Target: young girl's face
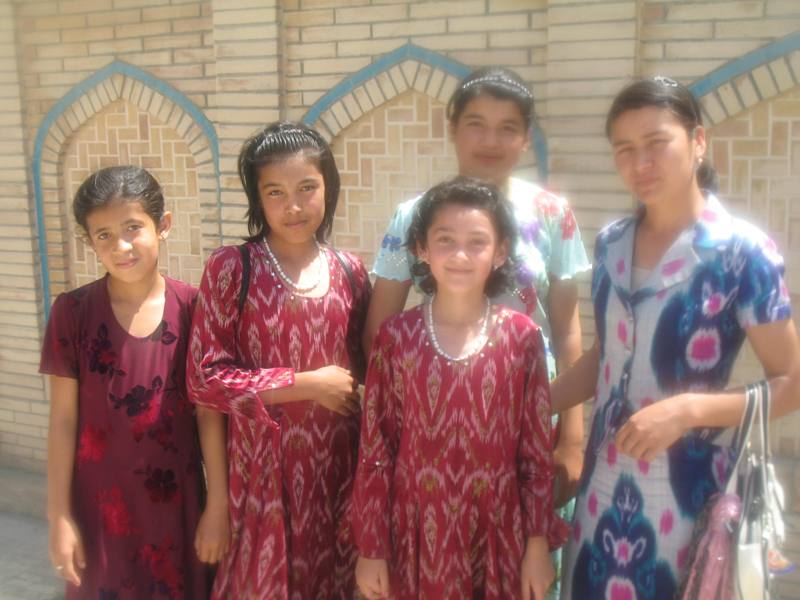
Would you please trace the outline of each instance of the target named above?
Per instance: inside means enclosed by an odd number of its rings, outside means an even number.
[[[524,118],[518,106],[511,100],[499,99],[487,94],[481,94],[467,103],[455,124],[450,124],[450,134],[455,146],[461,175],[475,177],[502,186],[511,174],[523,154],[529,148],[529,135]]]
[[[440,208],[434,215],[427,231],[425,248],[417,248],[418,257],[429,264],[438,291],[456,293],[483,293],[486,282],[493,269],[503,264],[508,254],[507,242],[498,240],[496,228],[490,215],[484,210],[455,203],[449,203]]]
[[[258,187],[261,204],[270,231],[268,240],[294,244],[304,244],[311,241],[322,222],[325,214],[325,187],[323,175],[313,161],[299,153],[284,160],[262,166],[259,171]]]
[[[87,216],[86,220],[89,243],[108,272],[111,276],[127,283],[134,283],[150,277],[157,268],[160,239],[165,239],[171,225],[171,214],[166,212],[157,226],[140,201],[123,199],[93,210]]]
[[[660,107],[645,107],[624,112],[612,123],[610,139],[613,147],[615,164],[628,190],[645,206],[663,202],[680,202],[682,198],[689,198],[688,194],[695,177],[695,170],[705,151],[705,134],[702,127],[697,127],[691,135],[671,110]]]

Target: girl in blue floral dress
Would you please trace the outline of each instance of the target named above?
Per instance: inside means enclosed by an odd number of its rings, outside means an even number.
[[[642,600],[672,599],[687,561],[693,524],[708,498],[725,483],[730,467],[730,452],[718,438],[721,428],[738,425],[744,408],[744,390],[726,390],[734,361],[746,337],[767,374],[772,393],[772,416],[779,417],[800,406],[800,353],[783,274],[783,262],[773,242],[757,228],[729,215],[712,193],[714,173],[703,160],[707,144],[699,105],[686,88],[669,78],[655,77],[631,83],[616,98],[607,117],[607,132],[621,179],[640,203],[636,214],[607,226],[596,239],[592,288],[597,336],[595,346],[553,384],[554,410],[561,410],[595,396],[592,424],[578,495],[571,539],[566,554],[562,598],[576,599],[599,598]]]
[[[203,479],[193,407],[187,399],[184,378],[189,328],[197,289],[158,274],[159,241],[165,239],[172,223],[158,182],[146,170],[132,166],[105,168],[90,176],[79,188],[73,206],[76,220],[108,273],[105,277],[59,296],[53,304],[42,350],[40,372],[50,375],[50,422],[48,438],[48,518],[50,526],[50,558],[57,573],[66,581],[66,599],[170,599],[201,600],[207,598],[210,580],[194,549],[194,535],[200,518]]]

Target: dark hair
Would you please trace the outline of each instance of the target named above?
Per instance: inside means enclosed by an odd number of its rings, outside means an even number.
[[[614,99],[607,115],[605,128],[606,136],[610,138],[613,125],[623,112],[649,107],[660,107],[671,111],[682,124],[690,137],[694,135],[696,127],[703,125],[701,106],[689,89],[671,78],[660,76],[654,76],[635,81],[625,86]],[[717,173],[706,159],[699,166],[696,174],[699,188],[714,193],[718,188]]]
[[[438,211],[448,204],[457,204],[482,210],[489,214],[495,229],[499,242],[507,241],[509,246],[509,256],[505,262],[491,273],[485,285],[486,295],[494,296],[510,288],[514,280],[516,269],[515,261],[510,254],[515,246],[517,231],[511,206],[495,185],[474,178],[459,176],[434,186],[428,190],[415,207],[405,244],[416,258],[417,247],[425,247],[427,243],[427,233]],[[411,272],[414,276],[421,277],[420,288],[427,294],[435,293],[436,283],[431,273],[429,265],[417,258],[411,268]]]
[[[469,102],[480,95],[487,94],[499,99],[513,101],[517,106],[524,120],[526,129],[529,129],[534,119],[534,101],[533,94],[519,75],[510,69],[496,66],[490,66],[476,69],[464,78],[449,99],[447,106],[447,116],[450,123],[455,125]]]
[[[270,230],[262,207],[258,186],[259,169],[263,166],[279,162],[301,153],[305,158],[314,163],[322,175],[325,187],[325,211],[323,219],[316,233],[317,241],[324,242],[331,232],[340,189],[340,178],[330,146],[317,131],[301,123],[281,121],[269,124],[246,140],[243,145],[238,158],[238,173],[248,200],[247,220],[250,236],[247,241],[257,241],[265,238]]]
[[[94,210],[118,201],[139,202],[158,228],[164,213],[164,201],[163,192],[157,180],[146,169],[133,165],[105,167],[93,173],[82,182],[73,199],[73,213],[76,221],[88,235],[87,217]]]

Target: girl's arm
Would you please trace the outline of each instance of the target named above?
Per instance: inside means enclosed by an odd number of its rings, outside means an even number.
[[[743,388],[719,393],[684,393],[662,400],[640,410],[632,416],[617,434],[616,443],[619,450],[637,459],[650,461],[674,443],[687,431],[694,428],[713,427],[734,427],[740,423],[744,411],[745,397]],[[795,326],[790,319],[752,326],[747,329],[747,337],[755,352],[769,381],[771,393],[771,417],[777,418],[790,413],[800,408],[800,346]]]
[[[548,296],[548,311],[552,337],[553,348],[559,373],[568,369],[581,355],[581,331],[578,306],[578,287],[574,280],[562,280],[552,276]],[[582,469],[584,427],[583,408],[580,404],[560,412],[557,443],[553,454],[558,474],[557,479],[559,483],[556,490],[555,505],[559,507],[566,503],[575,493]]]
[[[390,362],[392,353],[390,335],[386,328],[382,328],[376,338],[368,369],[362,418],[358,463],[352,499],[353,505],[353,514],[359,517],[353,521],[354,535],[359,554],[356,570],[356,581],[360,590],[370,599],[386,598],[389,593],[388,562],[391,552],[390,522],[392,501],[391,494],[396,453],[399,445],[400,432],[399,419],[402,409],[401,400],[394,391]]]
[[[573,407],[582,405],[587,400],[594,396],[599,372],[599,342],[596,338],[593,346],[581,355],[578,359],[569,369],[560,373],[550,386],[550,393],[553,412],[563,412]]]
[[[221,560],[227,549],[230,535],[228,504],[228,487],[225,418],[221,413],[199,406],[197,410],[198,429],[208,488],[206,505],[197,527],[195,538],[195,549],[200,560],[207,563],[215,563]]]
[[[78,380],[73,378],[50,375],[50,398],[51,402],[49,420],[47,474],[47,515],[49,523],[49,550],[51,562],[60,576],[75,586],[81,586],[79,571],[85,568],[85,556],[80,533],[72,515],[71,506],[71,486],[75,457],[78,420]]]
[[[238,310],[238,295],[241,284],[241,255],[236,247],[224,247],[214,252],[206,264],[193,316],[187,361],[187,388],[190,399],[197,404],[227,414],[237,414],[250,418],[269,420],[264,404],[290,402],[312,398],[328,408],[342,414],[349,414],[357,409],[358,400],[354,380],[349,371],[333,365],[314,371],[299,373],[288,367],[266,368],[246,368],[241,365],[238,349],[237,328],[240,316]]]
[[[566,526],[555,514],[553,504],[553,481],[555,472],[552,453],[553,449],[549,387],[545,353],[541,333],[537,331],[532,337],[523,364],[530,365],[526,378],[520,409],[521,426],[517,454],[517,466],[522,512],[522,528],[525,539],[545,536],[553,548],[560,546],[566,533]]]
[[[377,276],[368,309],[363,336],[363,343],[366,355],[369,356],[373,341],[382,323],[388,318],[403,311],[410,289],[412,281],[398,281]]]

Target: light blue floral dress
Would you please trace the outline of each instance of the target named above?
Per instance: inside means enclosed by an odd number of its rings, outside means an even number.
[[[547,308],[547,301],[551,275],[560,280],[570,279],[588,270],[590,266],[574,215],[566,200],[554,195],[531,183],[512,177],[509,181],[508,194],[520,235],[513,253],[518,259],[520,267],[514,289],[495,299],[499,303],[529,315],[542,330],[547,356],[549,376],[553,378],[556,373],[556,365],[550,341],[551,333]],[[404,245],[416,205],[421,197],[417,197],[398,205],[381,244],[373,269],[375,276],[397,281],[408,281],[412,279],[411,268],[415,259]],[[572,514],[572,502],[558,513],[569,522]],[[554,554],[556,566],[560,566],[560,551]],[[558,584],[551,592],[551,597],[558,597]]]
[[[730,466],[730,451],[716,439],[720,430],[693,430],[650,463],[619,455],[613,442],[615,433],[631,414],[650,404],[685,391],[712,391],[725,389],[736,357],[751,326],[790,318],[790,300],[783,278],[783,261],[772,241],[756,228],[729,215],[715,197],[709,196],[699,220],[682,232],[638,290],[631,290],[631,259],[638,215],[607,226],[597,237],[592,287],[596,325],[601,351],[595,405],[570,541],[566,552],[562,599],[606,598],[640,600],[672,599],[687,558],[693,523],[706,501],[725,482]]]

